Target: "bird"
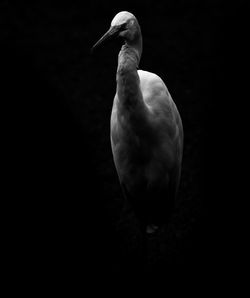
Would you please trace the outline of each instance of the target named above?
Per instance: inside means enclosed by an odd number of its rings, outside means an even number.
[[[112,108],[110,124],[110,135],[113,158],[124,198],[139,221],[142,229],[147,234],[155,234],[158,229],[168,223],[170,215],[174,208],[180,182],[182,164],[184,132],[181,117],[176,105],[171,96],[168,89],[162,79],[154,73],[138,69],[143,47],[141,29],[137,19],[133,14],[127,11],[121,11],[113,18],[109,30],[93,45],[92,50],[97,48],[106,41],[119,37],[124,41],[119,53],[116,80],[117,86]]]

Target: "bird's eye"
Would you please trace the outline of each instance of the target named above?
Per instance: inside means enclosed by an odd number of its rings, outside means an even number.
[[[124,23],[120,25],[120,30],[119,31],[121,32],[126,30],[127,29],[127,25],[128,24]]]

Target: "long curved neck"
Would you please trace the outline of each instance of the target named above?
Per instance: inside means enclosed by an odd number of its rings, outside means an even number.
[[[141,55],[142,47],[141,45],[142,43],[140,39],[138,43],[132,44],[125,43],[122,47],[118,57],[118,61],[117,76],[116,75],[117,83],[117,93],[119,101],[124,108],[130,108],[142,105],[144,105],[140,85],[140,80],[137,71],[139,64]]]

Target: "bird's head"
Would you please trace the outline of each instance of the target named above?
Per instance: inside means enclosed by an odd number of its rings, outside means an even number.
[[[140,27],[136,18],[132,13],[126,11],[122,11],[117,14],[112,20],[110,29],[99,39],[93,47],[92,49],[96,48],[98,46],[106,40],[111,39],[118,36],[123,38],[127,44],[131,44],[132,45],[138,43],[141,38],[141,34]]]

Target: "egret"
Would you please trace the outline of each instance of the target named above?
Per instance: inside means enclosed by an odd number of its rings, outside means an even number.
[[[110,29],[101,37],[93,47],[94,49],[106,40],[119,36],[123,39],[124,43],[118,55],[118,66],[116,76],[117,86],[112,108],[110,128],[110,134],[113,157],[123,194],[133,210],[135,215],[142,225],[145,233],[154,233],[161,226],[166,224],[173,209],[180,181],[183,146],[183,128],[181,118],[176,106],[163,80],[156,74],[138,69],[142,51],[142,38],[140,26],[135,16],[131,12],[121,11],[113,18]]]

